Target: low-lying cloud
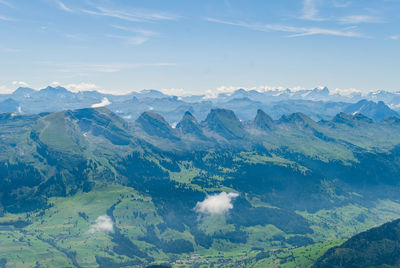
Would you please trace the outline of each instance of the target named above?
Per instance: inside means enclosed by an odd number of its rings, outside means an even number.
[[[97,108],[106,106],[111,104],[111,103],[108,99],[104,97],[100,103],[97,103],[90,106],[93,108]]]
[[[12,85],[20,87],[28,87],[31,86],[27,83],[22,81],[14,81],[13,80]]]
[[[109,216],[105,215],[102,215],[98,217],[93,225],[92,224],[89,230],[89,233],[93,234],[97,232],[109,232],[113,231],[113,224],[112,220]]]
[[[232,203],[233,199],[234,199],[240,195],[236,193],[232,193],[220,192],[222,193],[207,196],[202,202],[198,202],[195,207],[195,211],[199,213],[208,214],[219,214],[224,213],[233,208],[233,204]]]

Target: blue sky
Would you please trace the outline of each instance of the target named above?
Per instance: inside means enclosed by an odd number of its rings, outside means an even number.
[[[355,88],[366,91],[382,89],[392,91],[400,90],[400,0],[392,0],[197,0],[156,0],[79,0],[0,0],[0,92],[8,92],[24,84],[38,89],[50,84],[66,86],[72,90],[100,89],[104,91],[119,93],[152,88],[176,93],[201,92],[226,87],[298,87],[313,88],[319,86],[344,89]]]

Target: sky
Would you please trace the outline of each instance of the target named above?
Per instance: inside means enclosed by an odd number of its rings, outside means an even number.
[[[343,89],[357,89],[362,91],[379,90],[400,91],[400,0],[178,0],[75,0],[0,0],[0,93],[11,92],[21,85],[38,89],[51,85],[62,85],[73,91],[86,90],[97,90],[113,93],[124,93],[146,89],[155,89],[178,95],[233,88],[281,87],[286,88],[313,88],[319,86]]]

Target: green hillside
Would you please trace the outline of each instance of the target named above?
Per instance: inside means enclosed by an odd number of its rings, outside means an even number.
[[[400,245],[399,241],[400,235],[400,220],[396,220],[364,232],[354,236],[339,246],[329,249],[312,267],[362,267],[399,267],[400,263]]]

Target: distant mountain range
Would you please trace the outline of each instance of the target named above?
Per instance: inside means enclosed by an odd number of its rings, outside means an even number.
[[[150,111],[162,114],[170,124],[176,124],[187,110],[200,120],[204,120],[210,109],[221,108],[233,110],[240,120],[250,120],[258,109],[262,109],[273,118],[277,119],[286,114],[301,112],[315,120],[330,119],[338,113],[343,112],[350,114],[361,113],[377,121],[390,116],[397,116],[400,109],[400,93],[383,91],[372,92],[363,95],[357,92],[346,95],[331,92],[328,88],[317,88],[309,90],[272,90],[263,92],[239,89],[231,93],[222,93],[214,97],[204,95],[182,96],[170,96],[155,90],[145,90],[122,95],[105,94],[95,91],[71,92],[62,87],[49,87],[39,90],[21,87],[11,94],[0,95],[0,112],[11,112],[27,114],[35,114],[43,112],[51,112],[63,110],[105,106],[128,121],[135,121],[144,111]]]

